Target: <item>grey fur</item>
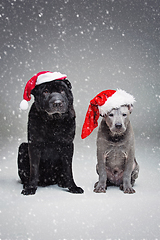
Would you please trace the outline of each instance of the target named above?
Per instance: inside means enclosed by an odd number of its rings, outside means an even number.
[[[132,188],[137,177],[138,177],[139,169],[138,163],[136,161],[135,156],[134,135],[132,127],[129,118],[129,116],[132,111],[133,107],[131,106],[122,106],[118,109],[113,109],[103,117],[98,131],[97,142],[97,172],[99,175],[99,181],[95,184],[94,188],[94,192],[99,193],[106,192],[107,185],[115,185],[121,187],[119,188],[125,192],[123,193],[133,193],[136,191]]]

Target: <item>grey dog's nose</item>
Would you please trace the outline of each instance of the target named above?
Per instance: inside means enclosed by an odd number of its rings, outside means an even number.
[[[122,127],[122,124],[120,123],[116,123],[115,126],[118,130],[119,129]]]

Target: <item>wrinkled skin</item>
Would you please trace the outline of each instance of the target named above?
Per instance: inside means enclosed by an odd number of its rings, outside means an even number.
[[[119,186],[121,190],[125,193],[129,193],[130,194],[135,193],[133,186],[136,178],[138,177],[139,169],[138,163],[136,162],[135,155],[134,140],[134,136],[131,124],[129,118],[129,116],[132,111],[132,106],[123,106],[118,109],[112,109],[110,112],[103,116],[98,132],[97,141],[97,172],[99,175],[99,181],[95,184],[94,188],[94,192],[99,193],[105,193],[108,185],[114,185]]]
[[[73,142],[75,134],[75,112],[73,106],[73,96],[71,90],[71,85],[69,81],[65,79],[66,80],[59,80],[53,81],[36,86],[32,91],[35,100],[29,112],[28,125],[28,143],[22,143],[19,148],[18,161],[18,172],[23,185],[22,194],[27,195],[35,194],[38,185],[43,186],[53,184],[57,184],[62,187],[68,188],[71,193],[83,193],[83,188],[77,187],[73,179],[72,168],[72,160],[74,148]]]

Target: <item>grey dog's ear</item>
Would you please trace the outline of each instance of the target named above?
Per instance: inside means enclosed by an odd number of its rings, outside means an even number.
[[[133,105],[131,104],[132,105],[128,105],[128,110],[129,108],[130,114],[131,114],[133,110]]]
[[[67,79],[63,79],[63,81],[68,87],[68,88],[72,89],[72,86],[69,80]]]

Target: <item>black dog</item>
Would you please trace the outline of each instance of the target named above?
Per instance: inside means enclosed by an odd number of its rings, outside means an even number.
[[[63,80],[56,80],[38,85],[30,92],[34,95],[35,100],[29,112],[28,127],[28,143],[22,143],[19,148],[18,161],[18,172],[23,185],[22,194],[26,195],[35,194],[38,185],[43,186],[54,184],[57,184],[61,187],[68,188],[71,193],[83,193],[83,188],[77,187],[73,179],[72,170],[72,159],[74,148],[73,142],[75,134],[75,112],[73,106],[73,96],[71,90],[71,83],[66,79]]]

